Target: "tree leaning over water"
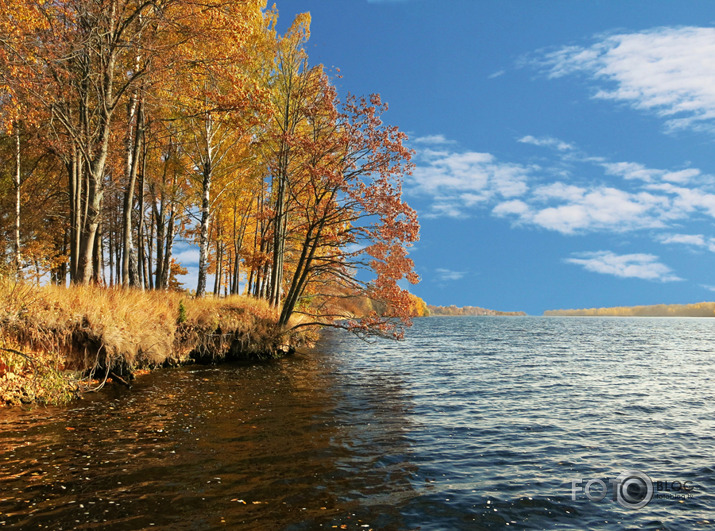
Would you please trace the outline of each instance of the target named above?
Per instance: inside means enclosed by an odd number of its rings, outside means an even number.
[[[416,214],[401,198],[402,177],[412,170],[405,135],[380,120],[387,108],[378,97],[340,99],[323,67],[309,65],[305,46],[310,34],[310,16],[300,14],[283,36],[276,31],[277,10],[267,10],[264,1],[122,0],[0,0],[0,110],[5,132],[0,140],[0,157],[7,162],[0,171],[1,236],[0,263],[17,274],[33,270],[36,280],[49,273],[54,283],[93,283],[160,290],[175,284],[179,265],[171,258],[176,238],[197,242],[200,251],[197,296],[208,292],[207,275],[214,274],[214,295],[244,293],[268,300],[279,311],[281,327],[332,324],[363,333],[393,333],[393,317],[407,319],[414,303],[398,281],[418,281],[406,249],[419,238]],[[346,310],[350,300],[372,301],[359,312]]]

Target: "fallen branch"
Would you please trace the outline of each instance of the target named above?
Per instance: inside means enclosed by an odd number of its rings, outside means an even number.
[[[114,372],[110,370],[109,374],[114,380],[119,382],[129,388],[132,388],[131,383],[128,382]]]

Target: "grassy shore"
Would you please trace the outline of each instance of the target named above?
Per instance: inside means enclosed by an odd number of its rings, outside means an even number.
[[[255,359],[279,356],[312,339],[311,332],[288,334],[276,328],[277,314],[265,301],[242,297],[194,299],[186,294],[171,292],[147,292],[86,286],[66,288],[51,286],[40,287],[0,278],[0,405],[33,402],[55,404],[65,402],[110,380],[126,384],[140,371],[162,366],[176,365],[192,361],[207,361],[229,358]]]

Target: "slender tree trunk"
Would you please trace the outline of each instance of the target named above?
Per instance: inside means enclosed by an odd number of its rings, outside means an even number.
[[[145,180],[147,153],[146,142],[142,142],[142,159],[140,181],[139,213],[138,226],[137,230],[139,270],[141,278],[141,285],[143,289],[149,289],[145,251],[144,233],[145,215]]]
[[[294,310],[299,298],[302,294],[304,290],[315,254],[320,242],[326,218],[322,218],[314,234],[312,228],[307,232],[300,258],[296,265],[296,269],[289,293],[285,300],[279,321],[279,326],[282,327],[286,326]]]
[[[114,286],[114,239],[111,232],[108,236],[108,251],[109,255],[108,258],[109,264],[108,262],[109,276],[109,285],[110,287]]]
[[[162,279],[163,277],[164,251],[164,235],[165,231],[164,210],[165,210],[164,201],[162,200],[159,208],[158,209],[154,203],[153,212],[156,225],[156,253],[155,285],[156,289],[163,289]]]
[[[70,239],[69,246],[70,263],[69,267],[70,281],[72,282],[76,280],[77,272],[77,260],[79,249],[79,218],[78,214],[80,210],[79,187],[81,182],[78,178],[77,149],[73,146],[67,167],[69,186]]]
[[[208,258],[210,211],[210,195],[213,176],[213,146],[212,142],[214,131],[213,122],[210,115],[207,115],[205,121],[205,134],[206,150],[202,170],[202,193],[199,247],[200,247],[198,280],[196,292],[196,296],[200,297],[204,295],[206,290]]]
[[[281,299],[281,292],[283,275],[286,217],[285,212],[285,196],[286,192],[284,171],[280,171],[279,175],[276,177],[277,185],[276,201],[274,223],[273,254],[271,268],[271,275],[269,301],[272,306],[278,307]]]
[[[149,289],[155,289],[155,285],[153,280],[152,261],[154,242],[154,211],[155,210],[151,209],[150,225],[147,246],[146,265],[147,263],[147,281]]]
[[[130,271],[130,263],[135,254],[132,236],[132,217],[139,159],[139,147],[141,142],[142,124],[142,101],[130,104],[128,112],[129,130],[126,142],[126,157],[125,171],[127,182],[127,187],[124,198],[123,225],[123,246],[124,252],[122,258],[122,287],[137,286],[138,280],[136,270],[136,258],[134,262],[134,276]],[[134,122],[136,112],[136,127]]]
[[[234,251],[232,258],[232,269],[231,267],[232,275],[230,294],[239,294],[240,268],[240,258],[238,254]]]
[[[214,284],[213,294],[216,296],[220,295],[221,283],[222,278],[223,260],[223,249],[219,241],[217,239],[216,244],[216,271],[215,275]]]
[[[173,244],[175,232],[175,209],[172,204],[170,207],[170,215],[167,227],[165,246],[164,260],[162,268],[162,280],[161,289],[168,289],[169,281],[171,274],[171,261],[173,249]]]
[[[15,213],[14,236],[14,258],[16,274],[18,278],[22,278],[22,262],[20,237],[21,219],[21,154],[20,131],[19,122],[15,122],[15,173],[14,177],[15,195]]]
[[[58,269],[58,273],[57,284],[64,287],[66,285],[67,277],[67,271],[68,265],[66,260],[63,260],[60,265]],[[64,257],[66,257],[69,249],[69,234],[67,230],[64,230],[63,241],[62,253]]]
[[[101,284],[102,264],[103,260],[102,253],[102,242],[101,223],[98,222],[90,257],[91,260],[89,269],[90,273],[90,277],[86,283],[93,283],[98,285]]]
[[[93,254],[98,247],[96,242],[101,216],[101,206],[104,189],[103,185],[104,171],[109,152],[110,128],[111,114],[106,113],[102,118],[102,124],[101,139],[98,153],[88,166],[87,213],[80,249],[80,257],[78,266],[81,283],[88,284],[95,278],[94,264],[95,262]]]
[[[200,248],[198,282],[196,292],[196,297],[204,296],[206,289],[208,257],[210,207],[211,169],[210,162],[207,161],[204,168],[202,186],[202,191],[203,189],[201,208],[200,235],[199,246]]]

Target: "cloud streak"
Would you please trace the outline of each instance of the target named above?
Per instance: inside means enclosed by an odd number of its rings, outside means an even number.
[[[582,266],[585,270],[601,274],[611,275],[622,278],[635,278],[652,281],[669,282],[683,280],[673,274],[670,268],[658,261],[658,257],[654,255],[641,253],[618,255],[610,251],[599,251],[595,252],[581,253],[574,257],[564,260],[568,263]]]
[[[464,277],[466,273],[461,271],[456,271],[448,269],[442,268],[438,268],[434,271],[437,273],[437,280],[441,282],[452,281],[456,281],[460,280]]]
[[[593,94],[594,98],[624,102],[636,109],[651,112],[665,119],[669,128],[684,128],[705,129],[715,132],[715,126],[712,121],[715,116],[715,28],[705,27],[661,27],[642,32],[613,34],[602,38],[589,47],[569,46],[544,54],[538,61],[550,77],[556,78],[578,74],[584,74],[600,85]]]
[[[427,196],[433,199],[430,212],[425,213],[427,217],[463,217],[467,215],[467,211],[475,206],[488,204],[495,199],[507,199],[523,195],[528,191],[527,181],[532,169],[522,165],[498,161],[494,156],[488,153],[472,152],[461,152],[427,149],[420,152],[421,161],[415,169],[411,178],[409,190],[413,194]]]
[[[715,238],[711,237],[706,237],[701,234],[670,234],[668,235],[663,235],[658,238],[661,243],[666,244],[672,244],[685,245],[694,248],[704,248],[711,252],[715,252]]]
[[[575,149],[573,145],[567,143],[552,137],[536,137],[528,135],[517,140],[521,143],[529,144],[541,147],[548,147],[553,148],[559,151],[570,151]]]
[[[439,134],[435,135],[430,135],[418,137],[414,138],[412,141],[419,144],[434,145],[438,145],[454,144],[457,142],[447,139],[443,134]]]

